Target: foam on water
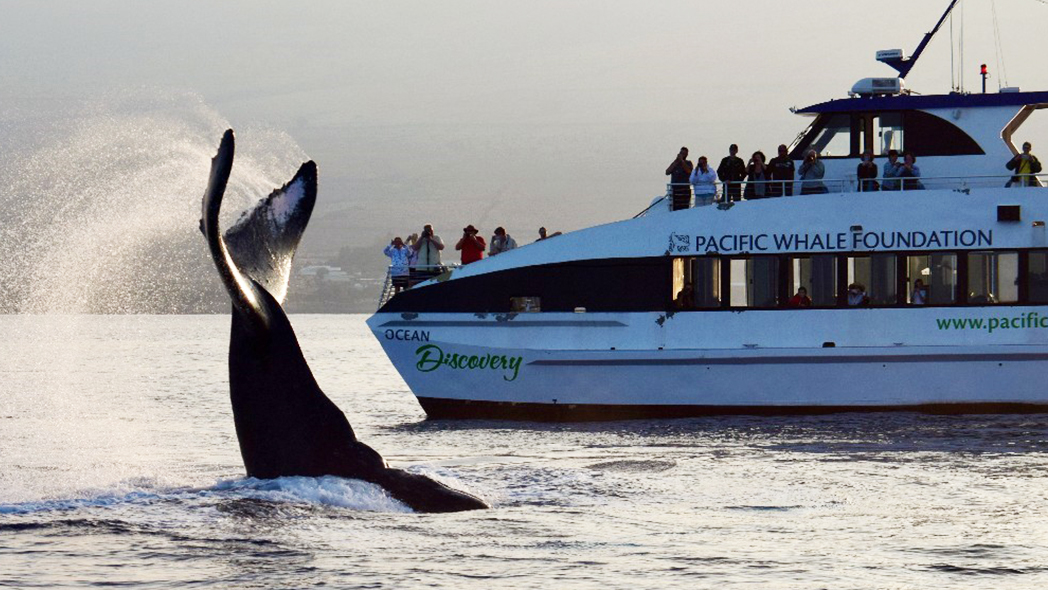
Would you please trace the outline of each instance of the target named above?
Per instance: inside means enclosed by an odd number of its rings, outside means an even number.
[[[373,512],[410,513],[412,509],[392,498],[382,487],[360,480],[326,476],[318,478],[304,477],[285,477],[268,480],[251,478],[222,481],[207,489],[195,489],[152,490],[148,488],[127,492],[99,492],[78,498],[51,499],[0,505],[0,515],[25,515],[43,512],[70,511],[94,508],[108,508],[133,504],[144,505],[162,501],[177,501],[182,502],[239,499],[250,499],[282,504],[310,504]]]

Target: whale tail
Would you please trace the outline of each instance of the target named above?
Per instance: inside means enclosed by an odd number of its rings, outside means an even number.
[[[378,453],[358,440],[343,412],[319,389],[281,304],[286,293],[292,258],[307,224],[316,199],[317,168],[311,161],[303,165],[293,179],[250,210],[223,236],[219,228],[219,215],[234,156],[234,138],[231,130],[225,132],[212,164],[210,179],[203,198],[201,226],[217,270],[233,304],[229,362],[230,395],[239,445],[248,475],[261,478],[332,475],[362,479],[383,486],[392,496],[419,511],[443,512],[487,507],[481,500],[428,478],[388,467]]]

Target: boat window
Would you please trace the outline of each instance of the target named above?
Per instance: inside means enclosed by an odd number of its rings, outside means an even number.
[[[789,291],[792,296],[801,287],[805,287],[814,307],[828,307],[835,306],[837,302],[837,260],[835,255],[816,255],[808,257],[795,257],[791,259],[791,283]]]
[[[678,309],[704,309],[721,307],[721,260],[716,257],[674,258],[673,271],[673,304]],[[685,290],[686,285],[691,288]]]
[[[974,139],[952,123],[939,117],[920,111],[907,111],[905,115],[906,149],[919,156],[981,155],[985,153]]]
[[[793,160],[802,160],[805,153],[812,148],[819,152],[821,157],[845,157],[857,155],[856,150],[852,148],[858,146],[858,140],[853,147],[852,136],[852,118],[848,113],[820,114],[805,136],[796,146],[790,155]]]
[[[953,254],[932,254],[930,255],[908,256],[906,266],[907,302],[913,304],[919,304],[919,301],[914,301],[914,290],[917,280],[922,281],[926,295],[925,304],[948,304],[955,303],[957,299],[957,257]]]
[[[1019,257],[1017,252],[969,252],[968,257],[968,303],[977,304],[1013,303],[1018,301],[1018,283]]]
[[[855,256],[847,258],[847,284],[857,283],[863,286],[870,305],[875,306],[893,305],[897,303],[897,266],[895,254],[874,254],[867,256]]]
[[[510,297],[511,307],[511,311],[516,312],[541,312],[541,298],[532,296],[530,297]]]
[[[873,117],[873,135],[877,138],[878,152],[882,155],[886,155],[892,148],[902,153],[904,150],[904,138],[903,117],[902,113],[896,112],[894,113],[883,113]]]
[[[776,307],[779,303],[779,258],[771,256],[762,256],[744,259],[731,259],[730,264],[731,287],[730,304],[734,307]]]
[[[1039,251],[1029,252],[1028,261],[1027,277],[1028,289],[1028,300],[1032,303],[1048,303],[1048,252]]]

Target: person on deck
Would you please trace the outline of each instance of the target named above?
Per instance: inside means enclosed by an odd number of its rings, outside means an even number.
[[[516,248],[517,244],[513,238],[507,233],[503,227],[496,228],[492,237],[489,249],[489,256],[493,256],[506,251]]]
[[[770,178],[769,171],[765,163],[765,155],[760,151],[756,151],[752,156],[747,166],[747,171],[746,178],[747,182],[744,194],[745,199],[759,199],[767,196],[769,186],[767,182]]]
[[[788,147],[781,143],[778,147],[778,156],[772,159],[768,164],[771,180],[777,181],[769,185],[769,190],[767,196],[771,197],[788,196],[793,196],[793,181],[795,177],[795,166],[793,161],[788,154]]]
[[[818,154],[815,149],[810,149],[806,152],[804,161],[797,171],[801,181],[801,195],[828,193],[828,190],[822,180],[825,173],[825,166],[818,158]]]
[[[694,192],[696,207],[713,204],[716,196],[716,188],[717,174],[708,165],[708,160],[706,156],[701,156],[698,160],[698,164],[691,174],[690,179]]]
[[[414,247],[417,255],[416,280],[424,280],[442,272],[441,263],[441,251],[446,247],[441,238],[435,234],[431,224],[426,224]]]
[[[1042,186],[1035,175],[1041,172],[1042,167],[1037,158],[1031,153],[1032,145],[1029,141],[1023,144],[1023,152],[1012,158],[1006,165],[1007,170],[1014,170],[1016,173],[1009,181],[1006,186],[1010,187],[1037,186]]]
[[[893,190],[900,190],[900,184],[898,180],[890,180],[898,177],[902,165],[898,160],[898,151],[892,148],[888,153],[888,160],[883,164],[882,175],[882,182],[881,189],[886,191]]]
[[[880,190],[876,179],[879,173],[879,169],[874,161],[870,150],[865,150],[862,155],[861,160],[857,167],[858,188],[860,192],[868,192]]]
[[[744,161],[737,156],[739,147],[735,144],[731,144],[729,148],[729,155],[723,158],[718,166],[717,173],[718,177],[724,185],[725,189],[724,194],[724,202],[741,200],[742,190],[741,182],[746,178],[746,165]]]
[[[473,225],[468,225],[463,231],[463,235],[456,245],[455,249],[461,251],[461,263],[465,265],[482,259],[486,247],[486,243],[483,238],[478,235],[478,231]]]
[[[804,308],[812,306],[812,300],[808,297],[806,287],[799,287],[797,290],[795,295],[789,300],[787,305],[792,308]]]
[[[689,151],[687,147],[682,147],[679,152],[676,158],[669,166],[666,170],[665,174],[670,176],[672,201],[671,205],[673,211],[689,208],[691,199],[691,193],[689,184],[689,178],[693,168],[693,164],[687,158]]]
[[[919,179],[921,175],[919,167],[915,165],[915,156],[910,152],[905,152],[903,165],[898,169],[898,177],[903,179],[902,182],[904,190],[924,190],[925,187]]]
[[[411,248],[405,245],[401,237],[397,236],[391,242],[382,252],[391,259],[390,273],[395,294],[408,287],[410,273],[409,269],[410,263],[410,254]]]

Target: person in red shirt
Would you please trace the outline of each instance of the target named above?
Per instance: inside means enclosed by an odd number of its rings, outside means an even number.
[[[478,235],[478,231],[473,225],[468,225],[463,231],[463,236],[456,245],[456,250],[461,250],[461,263],[464,265],[482,259],[486,247],[486,243],[484,239]]]
[[[808,295],[805,287],[799,287],[796,293],[788,302],[788,306],[796,308],[803,307],[812,307],[812,302]]]

